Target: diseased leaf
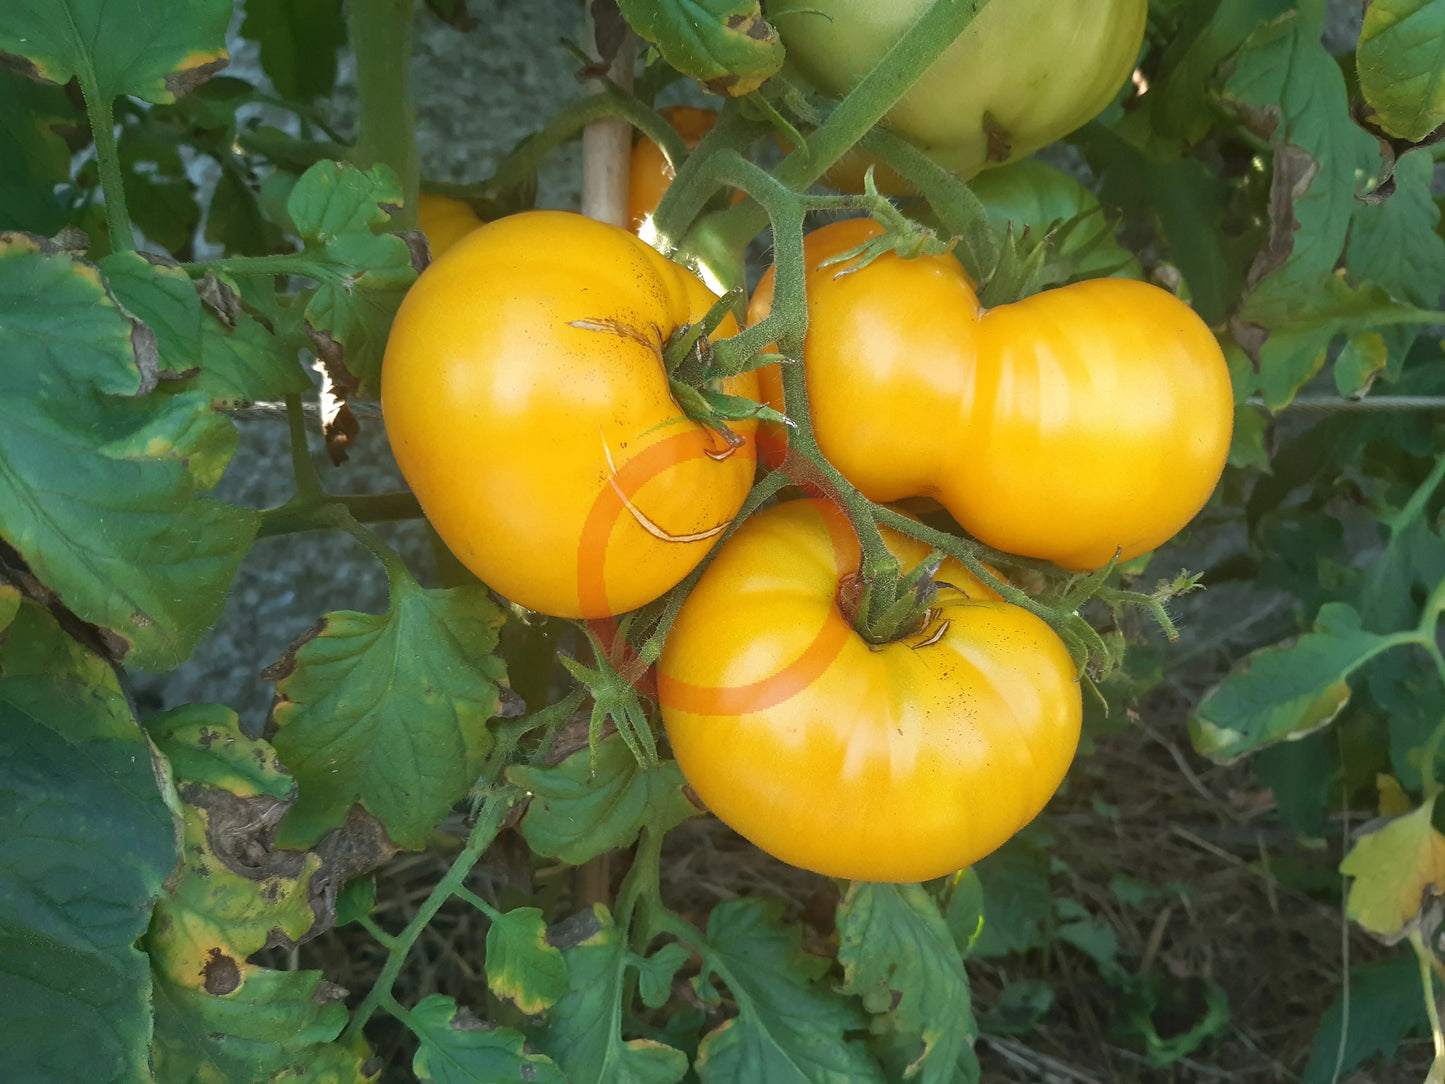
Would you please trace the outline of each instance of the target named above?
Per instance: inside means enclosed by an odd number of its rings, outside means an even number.
[[[562,947],[570,990],[550,1009],[548,1028],[538,1037],[543,1049],[563,1071],[570,1084],[675,1084],[687,1071],[687,1058],[679,1051],[653,1040],[636,1038],[624,1042],[621,1031],[624,1014],[624,978],[631,957],[623,934],[617,929],[606,906],[598,904],[551,929],[550,940]]]
[[[240,29],[242,35],[259,43],[262,68],[281,97],[293,101],[307,102],[330,93],[336,81],[337,52],[346,42],[346,27],[339,0],[245,0],[246,15]]]
[[[874,1016],[874,1031],[893,1031],[914,1040],[918,1049],[903,1075],[927,1084],[952,1084],[960,1056],[977,1036],[967,977],[954,940],[930,896],[918,885],[869,884],[854,882],[838,906],[837,921],[839,937],[838,959],[845,972],[840,991],[861,997],[865,1009]]]
[[[153,338],[119,312],[94,267],[63,255],[44,255],[35,241],[12,233],[0,238],[0,307],[8,313],[0,329],[0,536],[20,554],[37,580],[78,616],[107,630],[111,651],[138,666],[165,670],[180,662],[219,616],[231,579],[257,528],[258,515],[196,495],[196,488],[214,483],[235,444],[234,427],[201,394],[144,395],[154,378]]]
[[[485,1027],[448,996],[433,994],[422,999],[410,1012],[408,1022],[420,1044],[411,1069],[423,1084],[491,1084],[504,1081],[529,1081],[535,1084],[569,1084],[553,1061],[542,1055],[525,1052],[523,1035],[510,1029]]]
[[[499,998],[512,1001],[524,1013],[535,1015],[552,1006],[568,989],[567,970],[560,951],[546,940],[546,920],[539,908],[523,907],[504,913],[492,922],[486,936],[486,967],[489,989]]]
[[[1250,654],[1246,668],[1229,676],[1205,698],[1188,724],[1195,748],[1200,753],[1221,762],[1231,761],[1275,742],[1300,738],[1330,723],[1349,701],[1351,692],[1347,677],[1390,644],[1383,637],[1361,629],[1359,615],[1345,603],[1331,602],[1321,608],[1313,631],[1305,634],[1289,647],[1271,646]]]
[[[176,857],[176,827],[159,783],[159,769],[124,699],[116,691],[50,675],[12,676],[0,679],[0,959],[0,1070],[7,1081],[77,1081],[116,1084],[149,1081],[150,979],[145,956],[134,948]]]
[[[712,910],[707,929],[708,952],[704,964],[726,983],[737,1006],[737,1015],[708,1033],[700,1043],[695,1068],[703,1084],[768,1080],[769,1084],[864,1084],[883,1081],[882,1071],[858,1042],[846,1035],[865,1025],[856,1005],[816,981],[828,968],[828,960],[805,953],[801,948],[799,927],[780,925],[781,901],[749,898],[724,901]]]
[[[1414,142],[1421,141],[1445,121],[1445,0],[1374,0],[1366,8],[1356,52],[1356,65],[1362,94],[1373,112],[1373,120],[1391,135]]]
[[[84,685],[98,687],[119,695],[124,695],[116,672],[108,661],[85,647],[60,627],[54,616],[43,607],[23,597],[17,588],[0,582],[0,618],[4,618],[8,606],[14,604],[14,609],[0,627],[0,677],[49,676],[77,681]]]
[[[1339,865],[1341,874],[1353,878],[1346,904],[1347,915],[1365,929],[1389,943],[1399,940],[1417,921],[1427,893],[1432,896],[1445,894],[1445,837],[1430,823],[1435,799],[1432,795],[1417,810],[1392,820],[1382,828],[1360,837]]]
[[[671,828],[700,812],[683,793],[685,782],[675,761],[667,760],[649,770],[643,769],[620,736],[615,733],[597,745],[595,762],[585,747],[551,769],[517,765],[508,769],[507,778],[533,795],[519,828],[533,852],[558,858],[575,865],[633,841],[644,824],[654,824],[660,830]]]
[[[617,6],[639,37],[655,45],[670,66],[704,83],[715,93],[739,97],[754,91],[783,65],[784,49],[775,29],[764,18],[757,0],[620,0]]]
[[[35,77],[61,85],[78,75],[88,91],[109,99],[127,93],[154,103],[170,102],[228,63],[225,34],[232,11],[232,0],[149,0],[141,7],[98,0],[9,0],[0,7],[0,51],[26,58]]]
[[[277,683],[272,725],[276,750],[299,784],[299,799],[277,832],[283,846],[308,845],[343,820],[354,802],[379,819],[398,846],[419,850],[431,830],[475,780],[493,740],[485,724],[497,712],[504,665],[492,654],[503,617],[480,586],[427,591],[405,576],[393,576],[390,610],[379,615],[343,611],[330,614],[264,675]]]
[[[201,361],[201,305],[188,274],[179,266],[150,260],[139,252],[118,252],[98,261],[111,293],[120,304],[155,334],[161,370],[177,374],[196,368]]]

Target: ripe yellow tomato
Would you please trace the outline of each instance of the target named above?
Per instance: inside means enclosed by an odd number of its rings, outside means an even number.
[[[697,278],[622,229],[563,212],[539,211],[505,217],[473,231],[419,277],[402,302],[387,345],[381,377],[385,423],[397,461],[433,526],[463,564],[505,597],[536,611],[567,617],[597,617],[637,608],[673,587],[700,561],[743,502],[755,476],[754,423],[735,423],[736,442],[687,418],[670,393],[660,350],[673,330],[701,319],[716,299]],[[758,398],[756,377],[746,374],[723,386],[729,394]],[[730,317],[718,334],[736,333]]]
[[[791,864],[829,876],[910,883],[948,874],[990,853],[1035,816],[1061,783],[1077,747],[1082,697],[1069,652],[1048,625],[1023,609],[1000,601],[952,560],[939,569],[940,592],[922,626],[904,639],[878,646],[867,643],[849,624],[837,602],[840,582],[858,570],[859,550],[847,522],[832,504],[805,500],[776,505],[748,519],[719,551],[682,607],[658,664],[658,695],[669,740],[689,785],[721,820],[769,853]],[[887,531],[888,545],[909,568],[928,555],[928,546]]]
[[[1101,567],[1119,550],[1124,561],[1170,539],[1202,508],[1222,472],[1232,434],[1233,398],[1227,366],[1214,335],[1189,306],[1159,287],[1123,278],[1086,280],[984,311],[962,267],[950,254],[906,260],[890,253],[849,274],[819,264],[882,232],[873,220],[857,219],[830,224],[806,237],[809,320],[804,359],[812,418],[823,454],[866,496],[880,502],[922,495],[936,498],[966,530],[990,546],[1078,570]],[[752,299],[749,319],[757,321],[771,306],[773,273],[770,269]],[[763,386],[771,404],[781,406],[780,377],[765,370]]]
[[[417,208],[417,225],[427,239],[432,260],[437,259],[461,238],[480,226],[482,222],[470,205],[462,201],[439,195],[424,193],[419,196]]]

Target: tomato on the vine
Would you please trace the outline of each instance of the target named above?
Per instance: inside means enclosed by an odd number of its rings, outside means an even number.
[[[901,640],[872,646],[851,625],[838,604],[840,583],[859,569],[859,546],[840,510],[832,504],[803,500],[777,505],[751,517],[720,549],[677,615],[658,665],[659,701],[671,746],[690,785],[720,819],[773,856],[824,875],[872,881],[921,881],[950,873],[990,853],[1035,816],[1059,786],[1077,748],[1082,706],[1075,665],[1062,642],[1043,620],[998,598],[952,559],[935,574],[940,590],[919,627]],[[929,546],[886,530],[884,540],[907,568],[928,557]]]
[[[1148,0],[994,0],[888,112],[884,123],[918,145],[941,165],[967,179],[985,167],[1021,158],[1083,125],[1107,106],[1134,67],[1146,24]],[[857,85],[929,6],[930,0],[772,0],[767,9],[786,47],[788,61],[824,92],[841,96]]]
[[[437,259],[463,237],[480,226],[482,222],[470,205],[460,200],[432,193],[422,193],[419,197],[417,207],[417,226],[426,238],[432,259]]]
[[[851,273],[820,265],[883,232],[872,219],[853,219],[827,225],[805,238],[809,323],[803,358],[813,425],[823,454],[864,494],[877,502],[921,495],[937,498],[963,527],[990,546],[1075,569],[1098,568],[1120,551],[1124,561],[1170,539],[1202,508],[1222,472],[1233,431],[1233,396],[1227,365],[1215,337],[1188,305],[1161,288],[1119,277],[1082,281],[984,311],[963,268],[950,254],[906,260],[890,252]],[[769,269],[751,300],[749,319],[756,322],[771,308],[774,272]],[[780,376],[775,369],[762,372],[771,405],[782,407]]]
[[[731,435],[692,421],[671,396],[661,349],[675,329],[700,320],[716,299],[697,278],[622,229],[568,213],[539,210],[502,218],[470,233],[423,273],[404,298],[387,343],[382,376],[382,401],[387,430],[397,461],[433,526],[463,564],[500,593],[523,606],[553,615],[590,618],[637,608],[674,586],[699,562],[737,511],[751,486],[755,468],[752,421],[734,423]],[[747,373],[724,384],[729,394],[758,398],[757,377]],[[729,316],[717,333],[734,334],[737,328]]]

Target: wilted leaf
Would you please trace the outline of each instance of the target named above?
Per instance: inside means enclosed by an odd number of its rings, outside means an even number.
[[[775,29],[764,18],[757,0],[618,0],[619,9],[640,38],[655,45],[670,66],[704,83],[717,94],[740,96],[753,92],[782,66],[785,51]]]
[[[954,940],[928,893],[919,885],[869,884],[854,882],[840,903],[837,915],[839,938],[838,959],[845,972],[840,991],[861,997],[865,1009],[875,1017],[874,1031],[891,1030],[916,1041],[917,1051],[904,1075],[927,1084],[952,1084],[959,1057],[977,1035],[967,977]]]
[[[142,6],[114,4],[104,0],[8,0],[0,9],[0,50],[28,59],[36,77],[61,85],[78,75],[88,89],[108,99],[126,93],[156,103],[171,102],[227,63],[225,34],[233,7],[231,0],[149,0]]]
[[[1431,823],[1434,801],[1433,795],[1419,808],[1359,838],[1340,864],[1340,872],[1353,879],[1346,905],[1347,914],[1365,929],[1389,943],[1402,938],[1418,917],[1427,895],[1445,894],[1445,838]]]
[[[7,1080],[128,1084],[149,1079],[150,981],[147,963],[134,944],[147,924],[152,903],[176,861],[176,827],[160,788],[151,753],[124,699],[114,691],[48,676],[6,676],[0,683],[0,910],[0,1062]]]
[[[144,395],[154,377],[153,339],[117,310],[94,267],[62,255],[44,255],[35,241],[13,234],[0,237],[0,305],[7,313],[0,334],[0,456],[0,536],[20,554],[37,580],[80,617],[110,631],[112,652],[139,666],[163,670],[179,663],[220,614],[231,579],[257,528],[257,514],[196,496],[197,485],[215,481],[235,440],[230,421],[214,413],[204,395]]]
[[[664,761],[652,769],[643,769],[620,736],[614,734],[598,744],[594,762],[586,747],[551,769],[517,765],[508,769],[507,778],[533,795],[519,828],[534,853],[556,857],[575,865],[607,851],[631,843],[643,825],[651,823],[664,831],[699,813],[683,792],[685,782],[675,761]]]
[[[342,820],[355,802],[381,821],[398,846],[415,849],[475,780],[493,740],[485,724],[497,712],[504,665],[492,654],[503,617],[480,586],[430,591],[403,577],[393,577],[391,606],[385,614],[333,612],[265,674],[277,683],[273,741],[283,762],[299,782],[299,799],[277,834],[285,845],[308,845]]]
[[[1328,724],[1348,702],[1351,692],[1347,677],[1390,644],[1383,637],[1361,629],[1359,615],[1345,603],[1329,603],[1321,608],[1314,629],[1287,647],[1271,646],[1250,654],[1246,668],[1229,676],[1205,698],[1188,724],[1196,751],[1226,763],[1278,741],[1300,738]]]
[[[433,994],[422,999],[410,1012],[407,1022],[418,1038],[419,1047],[411,1069],[424,1084],[487,1084],[504,1081],[529,1081],[535,1084],[569,1084],[553,1062],[545,1056],[525,1052],[523,1035],[510,1029],[483,1026],[448,996]]]
[[[726,983],[737,1006],[737,1015],[704,1036],[694,1065],[703,1084],[765,1080],[771,1084],[865,1084],[883,1081],[882,1071],[857,1041],[846,1037],[865,1025],[855,1005],[817,982],[828,966],[828,961],[802,951],[799,927],[780,925],[780,901],[750,898],[725,901],[714,908],[708,922],[706,964]]]
[[[489,989],[499,998],[512,1001],[524,1013],[535,1015],[552,1006],[568,989],[567,970],[560,951],[546,940],[546,920],[540,908],[522,907],[502,914],[492,922],[486,936],[486,969]]]

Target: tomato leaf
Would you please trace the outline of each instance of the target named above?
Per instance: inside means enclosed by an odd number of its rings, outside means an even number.
[[[1219,762],[1229,762],[1280,740],[1297,739],[1330,723],[1349,701],[1352,692],[1346,678],[1389,644],[1385,638],[1361,628],[1359,614],[1345,603],[1331,602],[1321,608],[1313,631],[1302,635],[1294,645],[1265,647],[1249,655],[1245,668],[1229,676],[1205,698],[1188,724],[1196,751]]]
[[[499,998],[512,1001],[524,1014],[535,1015],[551,1007],[568,989],[567,970],[560,951],[547,941],[545,919],[542,910],[532,907],[522,907],[502,914],[492,922],[486,937],[486,967],[489,989]]]
[[[331,1043],[345,1024],[344,991],[323,982],[319,972],[275,972],[246,961],[265,945],[291,946],[330,924],[328,903],[339,880],[374,865],[393,852],[384,845],[365,854],[366,836],[355,836],[327,853],[286,851],[272,846],[272,832],[296,789],[268,743],[243,735],[233,710],[196,703],[148,719],[146,728],[175,771],[183,822],[182,864],[157,908],[143,946],[151,957],[155,996],[155,1034],[153,1053],[160,1080],[203,1079],[235,1084],[268,1078],[297,1063],[308,1065],[311,1081],[358,1081],[371,1076],[361,1070],[366,1047],[342,1048]]]
[[[519,828],[534,853],[560,858],[574,866],[610,850],[630,844],[644,825],[664,832],[700,812],[683,793],[685,782],[675,760],[662,761],[656,768],[644,770],[621,737],[615,733],[598,744],[594,761],[588,748],[582,748],[553,769],[516,765],[507,770],[507,778],[533,795]]]
[[[799,926],[781,926],[781,901],[749,898],[725,901],[714,908],[708,922],[706,965],[725,982],[737,1005],[737,1015],[708,1033],[700,1043],[695,1067],[702,1084],[767,1080],[771,1084],[861,1084],[884,1080],[881,1070],[857,1041],[846,1038],[847,1033],[862,1029],[864,1020],[856,1005],[816,982],[828,968],[828,960],[803,952]]]
[[[997,851],[976,863],[973,867],[982,890],[983,904],[982,928],[972,954],[985,960],[1025,952],[1046,944],[1045,928],[1050,919],[1049,858],[1046,850],[1025,838],[1016,837]]]
[[[287,198],[287,210],[310,255],[327,264],[327,272],[306,302],[306,317],[315,332],[324,334],[331,341],[320,351],[324,363],[341,363],[366,394],[379,393],[381,360],[391,322],[405,292],[416,277],[410,250],[401,236],[374,232],[386,226],[403,198],[400,182],[389,168],[381,164],[365,172],[343,163],[321,160],[303,174]]]
[[[8,648],[4,650],[7,677],[0,681],[0,897],[5,903],[0,922],[0,1054],[8,1079],[84,1081],[120,1084],[151,1079],[148,1064],[150,978],[145,958],[134,946],[176,858],[176,827],[158,783],[160,771],[124,699],[114,690],[53,676],[12,676]]]
[[[953,938],[931,897],[918,885],[852,883],[836,912],[840,941],[837,957],[845,972],[840,991],[861,997],[865,1010],[874,1016],[874,1031],[893,1031],[914,1040],[917,1050],[903,1076],[928,1084],[952,1084],[960,1057],[977,1036],[966,972]]]
[[[104,257],[98,264],[115,299],[155,334],[161,371],[179,375],[199,364],[201,350],[201,305],[187,273],[177,265],[155,262],[138,252],[120,252]]]
[[[195,494],[217,478],[235,442],[233,427],[198,393],[169,396],[143,395],[155,377],[150,333],[120,313],[94,267],[65,256],[43,254],[35,241],[13,233],[0,239],[0,307],[8,312],[0,336],[0,466],[0,537],[18,552],[38,580],[76,614],[106,630],[111,651],[144,668],[167,669],[182,661],[219,616],[230,581],[256,530],[258,515]]]
[[[281,97],[292,101],[307,102],[330,93],[335,85],[338,49],[346,43],[346,27],[339,0],[247,0],[240,34],[259,43],[261,66]]]
[[[298,801],[277,832],[284,845],[309,844],[343,819],[354,802],[380,820],[400,847],[420,849],[428,833],[475,780],[493,740],[485,724],[499,710],[503,663],[491,655],[503,617],[480,586],[428,591],[407,578],[393,577],[391,608],[381,615],[343,611],[329,614],[264,675],[277,683],[272,722],[276,749],[300,786]]]
[[[251,316],[243,312],[237,314],[234,328],[211,316],[204,316],[201,325],[201,370],[186,386],[207,392],[216,407],[232,407],[263,400],[274,400],[311,390],[312,380],[301,367],[295,350],[284,351],[281,340]]]
[[[422,999],[410,1012],[406,1021],[421,1043],[412,1064],[413,1073],[425,1084],[476,1084],[487,1081],[531,1081],[537,1084],[569,1084],[555,1063],[543,1055],[525,1053],[524,1036],[510,1029],[486,1027],[451,998],[435,993]]]
[[[687,1059],[680,1051],[648,1039],[623,1040],[620,1029],[624,1011],[624,976],[632,957],[606,906],[595,904],[590,911],[583,911],[551,929],[548,939],[562,947],[570,989],[549,1011],[549,1027],[539,1037],[540,1046],[557,1062],[571,1084],[674,1084],[687,1072]]]
[[[1413,953],[1407,952],[1389,960],[1352,967],[1348,975],[1348,1014],[1343,997],[1337,997],[1323,1016],[1313,1042],[1310,1058],[1303,1075],[1303,1084],[1330,1084],[1338,1080],[1347,1080],[1351,1071],[1373,1056],[1392,1060],[1400,1043],[1411,1034],[1427,1035],[1429,1026],[1422,994],[1418,963]],[[1344,1037],[1343,1058],[1340,1058],[1342,1030]]]
[[[715,93],[739,97],[755,90],[781,67],[785,52],[775,29],[764,18],[757,0],[643,0],[618,0],[618,8],[640,38],[655,45],[670,66],[704,83]]]
[[[231,0],[148,0],[144,6],[120,5],[101,0],[9,0],[0,10],[0,50],[29,60],[28,75],[61,85],[78,75],[88,91],[110,99],[126,93],[154,103],[171,102],[229,62],[224,39],[233,8]]]
[[[59,88],[37,84],[0,66],[0,230],[25,229],[44,235],[54,234],[66,223],[66,209],[56,192],[71,179],[70,151],[55,129],[61,123],[76,123],[76,111]]]
[[[1381,828],[1360,837],[1339,865],[1340,873],[1353,879],[1346,904],[1346,913],[1368,931],[1389,943],[1399,940],[1416,923],[1425,899],[1445,892],[1445,837],[1431,825],[1434,796],[1412,812],[1394,819]]]
[[[1445,3],[1440,0],[1378,0],[1367,6],[1356,50],[1356,65],[1362,94],[1375,115],[1371,118],[1391,135],[1414,142],[1422,141],[1445,121]]]

